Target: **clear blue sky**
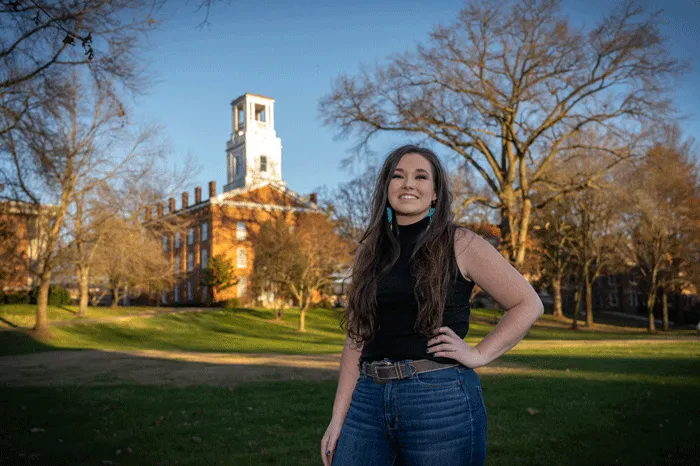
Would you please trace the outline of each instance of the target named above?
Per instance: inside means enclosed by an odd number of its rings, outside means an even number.
[[[183,160],[191,152],[201,169],[191,182],[204,188],[209,180],[216,180],[219,192],[225,183],[225,144],[231,133],[230,102],[245,91],[275,98],[275,125],[283,146],[283,177],[291,189],[301,193],[308,193],[323,185],[332,187],[358,173],[340,169],[340,164],[354,141],[334,141],[335,128],[323,126],[317,112],[318,100],[329,92],[336,77],[345,72],[354,73],[364,65],[380,63],[391,54],[413,49],[416,43],[425,39],[434,25],[451,23],[464,2],[455,0],[397,0],[369,1],[307,0],[296,2],[281,0],[233,0],[219,4],[211,10],[209,27],[197,29],[204,16],[203,12],[195,12],[192,3],[173,0],[156,17],[165,19],[149,36],[150,48],[147,54],[151,73],[159,80],[147,96],[138,98],[136,105],[140,118],[160,124],[171,147],[170,159],[174,162]],[[700,0],[675,0],[664,5],[665,33],[669,36],[674,55],[691,59],[692,71],[683,79],[675,97],[681,111],[690,118],[685,125],[687,135],[700,140]],[[564,6],[574,22],[590,23],[609,8],[606,0],[565,0]],[[381,155],[403,140],[394,137],[379,139],[372,148]],[[661,8],[660,0],[643,0],[645,6]]]

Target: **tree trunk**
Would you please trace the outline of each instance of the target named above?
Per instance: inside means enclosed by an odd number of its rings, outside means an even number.
[[[111,290],[112,297],[111,308],[114,309],[118,307],[119,293],[118,286],[113,286]]]
[[[649,278],[649,290],[647,302],[648,322],[648,331],[651,333],[656,333],[654,313],[657,289],[657,269],[653,269]]]
[[[669,319],[668,312],[668,292],[666,287],[663,287],[662,296],[662,304],[663,304],[662,308],[663,322],[663,331],[667,332],[670,331]]]
[[[561,276],[557,275],[552,279],[553,297],[553,315],[559,318],[563,317],[562,301],[561,288]]]
[[[527,197],[523,202],[523,208],[521,214],[518,238],[517,239],[517,251],[515,264],[519,265],[523,265],[525,262],[527,238],[529,227],[529,223],[531,212],[531,207],[532,201]]]
[[[574,305],[573,320],[571,328],[575,330],[578,329],[578,315],[580,308],[580,303],[582,295],[582,291],[583,291],[580,285],[575,292],[574,301]]]
[[[306,300],[303,307],[301,308],[299,324],[299,329],[297,329],[301,332],[305,332],[305,320],[306,312],[310,304],[310,297],[306,299]]]
[[[48,301],[51,277],[51,273],[43,274],[39,288],[37,298],[37,302],[36,321],[33,330],[38,333],[44,332],[48,331]]]
[[[87,267],[80,267],[79,265],[78,269],[79,291],[79,309],[76,317],[87,317],[88,312],[89,290],[89,271]]]
[[[656,297],[656,289],[650,291],[647,301],[648,319],[648,331],[651,333],[656,333],[656,330],[654,316],[654,308]]]
[[[587,270],[586,275],[585,285],[585,289],[586,319],[586,327],[592,327],[593,323],[592,300],[592,281],[589,276],[589,272]]]
[[[284,310],[285,308],[285,304],[284,300],[280,300],[280,302],[279,306],[275,310],[275,320],[281,320],[283,317]]]

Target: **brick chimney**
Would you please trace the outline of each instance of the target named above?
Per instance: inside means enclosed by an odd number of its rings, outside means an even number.
[[[158,203],[157,208],[157,217],[162,217],[163,215],[163,203]]]
[[[147,222],[151,220],[151,206],[147,206],[145,209],[145,221],[147,221]]]
[[[309,199],[311,203],[316,204],[317,202],[317,193],[312,193],[309,195]]]
[[[201,202],[201,187],[197,186],[199,187],[196,187],[194,192],[195,200],[195,204],[197,204]]]
[[[169,213],[173,214],[176,208],[175,204],[175,200],[172,196],[170,199],[169,197]]]
[[[184,209],[188,207],[188,192],[183,192],[182,195],[182,209]]]
[[[214,181],[210,181],[209,184],[209,197],[210,199],[216,196],[216,182]]]

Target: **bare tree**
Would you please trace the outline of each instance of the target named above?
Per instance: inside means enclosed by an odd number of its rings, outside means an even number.
[[[264,223],[256,234],[254,242],[255,246],[255,253],[252,278],[254,292],[256,296],[271,296],[276,302],[275,320],[280,320],[283,316],[287,301],[291,294],[289,290],[289,285],[294,279],[301,266],[301,259],[298,237],[291,231],[288,221],[281,216]]]
[[[537,246],[533,252],[538,261],[540,281],[550,289],[553,299],[553,315],[560,318],[564,316],[562,302],[562,282],[571,271],[573,259],[569,251],[573,235],[573,227],[570,221],[570,206],[568,197],[563,197],[549,203],[546,207],[537,211],[534,218],[534,237],[537,242]]]
[[[135,219],[114,218],[109,221],[109,227],[106,231],[105,240],[97,247],[93,264],[95,277],[99,277],[103,284],[109,288],[112,296],[112,308],[117,307],[121,299],[131,290],[135,292],[151,291],[155,288],[161,290],[173,282],[173,267],[161,252],[159,233]]]
[[[328,196],[325,200],[326,207],[330,212],[333,219],[337,226],[340,236],[358,243],[368,226],[371,212],[371,204],[374,193],[377,170],[377,166],[369,165],[356,177],[347,182],[339,184]]]
[[[571,195],[572,222],[571,220],[572,234],[567,244],[568,254],[573,260],[573,265],[578,271],[578,275],[582,280],[586,314],[586,326],[591,327],[593,323],[593,284],[598,277],[609,272],[615,268],[617,264],[615,252],[616,244],[616,229],[618,225],[617,210],[618,204],[611,200],[611,190],[599,190],[590,188]]]
[[[297,300],[301,309],[299,325],[299,331],[305,331],[305,315],[314,297],[318,293],[327,285],[333,281],[334,275],[348,265],[350,261],[348,244],[335,234],[335,226],[324,216],[315,215],[302,218],[295,233],[298,237],[300,258],[299,265],[293,280],[288,283],[289,289],[292,294]]]
[[[0,165],[0,175],[7,188],[0,196],[27,201],[40,211],[43,204],[52,204],[43,219],[41,248],[37,253],[33,272],[39,290],[35,330],[39,331],[47,329],[47,302],[52,273],[73,239],[65,230],[69,223],[82,232],[82,223],[85,219],[84,200],[99,187],[120,176],[128,175],[139,159],[148,158],[155,155],[148,143],[152,130],[143,130],[132,133],[127,129],[123,107],[107,95],[93,91],[74,74],[72,78],[53,84],[53,100],[33,115],[2,135],[0,148],[6,157]]]
[[[300,217],[292,233],[290,224],[281,218],[264,223],[256,237],[256,250],[253,278],[256,290],[281,291],[281,297],[292,296],[297,302],[301,309],[299,325],[299,331],[305,331],[305,319],[306,313],[316,295],[327,285],[333,281],[334,275],[349,263],[349,243],[338,236],[335,230],[335,225],[325,216],[316,214]],[[284,309],[280,308],[279,318]]]
[[[624,213],[627,235],[622,254],[628,266],[637,268],[645,278],[647,288],[648,330],[655,333],[654,309],[659,290],[663,293],[662,314],[664,331],[670,330],[666,296],[670,289],[694,286],[688,279],[697,275],[697,259],[699,254],[698,221],[700,217],[700,192],[698,167],[692,158],[692,146],[690,142],[682,142],[677,129],[672,129],[666,136],[666,140],[658,143],[649,153],[641,166],[631,168],[625,173],[627,189],[624,198],[628,207]]]
[[[453,25],[435,27],[426,45],[420,45],[415,52],[392,57],[388,63],[354,77],[340,76],[331,93],[320,101],[320,112],[326,124],[338,127],[344,136],[356,135],[362,148],[376,133],[399,132],[434,142],[464,158],[493,193],[473,200],[488,205],[494,197],[500,220],[503,247],[514,265],[524,264],[531,213],[556,197],[588,185],[550,185],[547,175],[553,162],[587,155],[579,149],[605,150],[620,159],[630,157],[627,128],[651,118],[662,118],[669,113],[667,96],[673,79],[684,67],[670,55],[664,38],[659,32],[656,15],[647,15],[632,3],[610,12],[597,26],[584,31],[572,27],[561,13],[558,0],[515,0],[498,3],[475,0],[469,2]],[[608,137],[598,141],[572,142],[578,134],[591,128]],[[533,203],[533,192],[551,192],[538,203]]]

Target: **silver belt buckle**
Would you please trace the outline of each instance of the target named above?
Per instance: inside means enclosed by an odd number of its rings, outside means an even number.
[[[379,366],[393,366],[396,373],[396,379],[399,380],[401,379],[401,374],[398,367],[399,366],[399,362],[382,361],[377,364]],[[377,370],[377,376],[373,376],[373,380],[377,383],[384,384],[391,380],[395,379],[387,379],[379,378]]]

